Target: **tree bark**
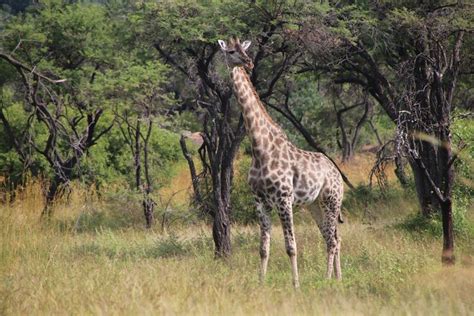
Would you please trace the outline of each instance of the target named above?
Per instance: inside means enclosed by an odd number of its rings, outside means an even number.
[[[453,107],[453,100],[461,59],[461,50],[465,30],[445,21],[458,19],[465,8],[463,2],[451,4],[455,9],[442,15],[432,14],[436,9],[431,5],[421,8],[408,8],[420,21],[404,24],[402,28],[397,22],[390,24],[386,31],[395,35],[392,39],[396,48],[374,52],[366,48],[366,44],[373,48],[372,40],[366,42],[362,36],[355,42],[328,31],[322,36],[325,25],[318,25],[314,22],[301,29],[301,43],[315,53],[315,63],[309,69],[326,71],[335,75],[334,83],[346,83],[363,86],[381,106],[390,118],[397,126],[397,142],[399,154],[406,155],[413,172],[422,215],[428,217],[439,211],[442,215],[443,235],[443,248],[442,261],[446,264],[454,264],[454,245],[452,203],[452,189],[454,181],[454,170],[453,163],[457,156],[452,154],[450,129]],[[326,36],[344,43],[344,50],[329,50],[317,41]],[[381,21],[380,27],[385,27],[385,21]],[[336,59],[331,58],[336,52]]]
[[[213,224],[213,230],[212,230],[215,247],[215,258],[223,258],[231,256],[231,226],[228,209],[228,206],[224,205],[222,199],[219,197],[214,197],[217,202]],[[217,190],[215,193],[218,194]]]
[[[432,217],[440,207],[438,200],[434,194],[430,184],[426,177],[425,172],[414,162],[410,160],[410,164],[414,177],[416,190],[421,213],[425,217]],[[427,153],[422,153],[420,159],[424,162],[430,163],[430,159],[426,157]]]
[[[409,181],[405,171],[405,168],[404,163],[401,156],[397,154],[396,153],[395,162],[395,169],[394,171],[396,176],[400,183],[403,188],[407,188],[409,185]]]
[[[449,197],[447,200],[441,203],[442,218],[443,232],[443,244],[442,259],[442,263],[447,266],[455,264],[454,247],[453,219],[452,208],[452,202]]]
[[[187,161],[190,172],[192,183],[194,195],[194,201],[196,205],[201,206],[202,206],[203,202],[202,196],[201,193],[199,186],[199,178],[197,174],[195,165],[191,155],[188,150],[186,144],[186,140],[185,138],[182,134],[180,140],[180,144],[182,151],[183,155]]]
[[[152,131],[153,126],[153,122],[150,117],[147,108],[147,113],[148,125],[147,132],[143,140],[144,167],[144,174],[146,183],[146,187],[144,189],[144,199],[143,201],[144,213],[146,224],[146,228],[151,228],[154,222],[154,207],[156,203],[153,200],[150,195],[153,189],[152,183],[149,170],[149,142]]]
[[[212,182],[212,195],[213,205],[215,209],[213,213],[213,237],[215,245],[215,254],[216,258],[225,258],[230,256],[232,251],[231,246],[231,209],[230,198],[233,175],[233,163],[238,151],[239,146],[245,135],[245,130],[242,117],[240,117],[238,126],[232,131],[230,125],[230,116],[225,120],[220,122],[221,128],[219,137],[216,139],[217,145],[210,143],[209,137],[204,137],[204,142],[210,162],[210,167]],[[213,148],[217,148],[217,151],[213,153]]]
[[[60,177],[55,176],[51,181],[48,187],[48,189],[46,193],[46,201],[41,216],[43,218],[49,218],[52,214],[52,207],[55,199],[56,199],[58,192],[59,187],[63,184],[64,184]]]
[[[140,191],[141,189],[141,160],[140,155],[141,157],[140,134],[140,121],[141,120],[137,119],[136,123],[134,139],[134,146],[133,150],[135,173],[135,184],[136,190]]]

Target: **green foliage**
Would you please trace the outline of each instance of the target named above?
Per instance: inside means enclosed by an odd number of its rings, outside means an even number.
[[[191,131],[199,131],[201,128],[201,123],[194,113],[190,111],[184,111],[180,113],[175,115],[172,122],[167,124],[167,128],[175,132],[181,132],[182,130]]]
[[[419,236],[429,235],[434,237],[441,238],[443,234],[441,215],[438,213],[431,217],[427,217],[418,212],[410,215],[404,221],[397,225],[397,227],[416,235]],[[453,209],[453,230],[457,239],[471,240],[474,236],[474,224],[467,219],[466,214],[466,208],[462,207],[455,207]]]
[[[255,15],[252,9],[248,4],[241,1],[204,2],[188,1],[164,1],[160,2],[147,2],[145,5],[145,20],[148,24],[145,30],[146,34],[158,38],[164,38],[173,39],[177,49],[185,49],[189,43],[197,43],[202,42],[215,45],[218,39],[221,39],[223,35],[228,36],[239,36],[245,34],[249,28],[248,19],[252,19]],[[252,25],[252,27],[258,28],[258,20],[256,25]]]
[[[244,224],[256,223],[258,220],[258,216],[255,204],[254,196],[250,189],[247,179],[251,162],[251,158],[246,155],[242,155],[239,161],[238,168],[235,173],[231,194],[231,198],[232,220],[237,223]]]
[[[3,174],[8,175],[8,181],[12,183],[18,183],[22,181],[24,176],[23,169],[23,165],[18,154],[14,151],[9,151],[5,152],[0,152],[0,165],[3,167],[0,169],[0,173]]]
[[[153,156],[151,163],[155,168],[154,175],[160,182],[158,186],[166,185],[171,180],[173,173],[172,165],[178,161],[183,159],[180,147],[179,146],[179,135],[164,129],[156,129],[153,134],[151,149]]]
[[[472,204],[472,200],[474,195],[474,180],[473,176],[474,164],[474,147],[471,142],[474,138],[474,127],[473,120],[467,115],[463,117],[462,113],[456,115],[452,125],[453,141],[454,146],[453,149],[458,156],[455,165],[456,176],[452,199],[453,201],[453,224],[454,232],[457,238],[467,239],[474,238],[474,225],[468,220],[468,211]],[[410,232],[428,234],[437,237],[442,237],[442,223],[440,213],[430,218],[425,217],[418,213],[408,216],[408,218],[398,226]]]
[[[398,218],[403,218],[414,212],[419,212],[415,193],[412,188],[401,188],[394,184],[392,184],[383,190],[377,186],[371,188],[367,185],[359,185],[353,190],[346,190],[343,202],[343,215],[360,220],[371,224],[383,218],[389,217]],[[395,208],[397,211],[393,212]]]
[[[291,80],[292,93],[289,104],[294,114],[297,118],[301,118],[301,123],[315,138],[321,146],[330,152],[334,152],[337,148],[337,125],[335,124],[336,116],[333,106],[328,99],[324,97],[324,93],[320,88],[319,79],[311,75],[306,74],[297,76]],[[300,147],[310,149],[307,143],[300,134],[288,120],[275,111],[272,111],[272,114],[279,119],[279,123],[284,127],[290,139]]]
[[[474,195],[474,146],[473,142],[474,138],[474,119],[466,117],[467,118],[456,118],[452,125],[453,137],[453,141],[456,146],[454,150],[457,154],[458,158],[455,163],[456,177],[456,184],[454,188],[455,194],[457,197],[466,199],[469,202]]]
[[[185,109],[194,106],[201,87],[193,74],[187,79],[175,79],[183,74],[171,70],[160,62],[154,45],[160,45],[176,56],[181,67],[195,71],[192,55],[204,50],[211,59],[211,75],[218,85],[224,85],[225,63],[214,62],[217,50],[216,40],[233,36],[254,39],[269,31],[266,22],[275,27],[284,25],[284,31],[275,33],[266,45],[271,58],[263,58],[258,66],[261,71],[259,91],[265,89],[269,77],[283,58],[278,49],[294,44],[284,36],[301,29],[302,21],[321,21],[333,33],[354,43],[361,42],[381,65],[382,71],[389,73],[396,57],[403,52],[402,43],[410,54],[414,44],[407,40],[407,34],[415,38],[421,34],[427,17],[411,1],[342,1],[337,7],[327,3],[300,1],[267,2],[223,1],[77,1],[45,0],[21,14],[2,19],[0,49],[42,72],[69,79],[57,89],[65,108],[61,121],[64,126],[82,110],[86,114],[100,109],[105,111],[97,129],[102,130],[113,124],[113,128],[96,142],[73,172],[86,183],[94,183],[101,188],[113,183],[123,185],[132,182],[133,164],[130,147],[121,129],[126,129],[122,117],[137,123],[146,113],[153,122],[154,129],[150,138],[151,171],[156,187],[166,184],[172,176],[172,164],[181,158],[178,133],[183,129],[194,131],[199,129],[201,118],[199,110],[187,110],[175,116],[168,115],[170,109],[178,104]],[[332,153],[337,150],[334,102],[328,97],[327,85],[333,78],[290,72],[275,87],[275,91],[290,89],[290,106],[296,116],[322,146]],[[19,77],[14,68],[0,60],[1,107],[17,134],[25,129],[32,109],[24,100]],[[468,143],[456,162],[457,180],[454,195],[455,206],[460,225],[473,196],[473,145]],[[246,156],[236,169],[232,195],[233,221],[240,223],[250,223],[256,220],[254,201],[246,179],[250,162]],[[413,192],[401,193],[398,189],[385,191],[360,187],[347,194],[345,207],[363,212],[368,203],[389,203],[402,197],[413,197]],[[0,173],[15,183],[23,181],[26,163],[22,163],[4,129],[0,127]],[[26,168],[34,176],[52,176],[51,168],[43,157],[30,149],[32,156]],[[472,119],[455,119],[453,126],[454,143],[458,138],[467,141],[474,138]],[[373,122],[384,140],[391,137],[394,126],[384,113],[376,109]],[[472,28],[472,9],[456,11],[449,28]],[[302,148],[307,144],[288,121],[274,112],[291,139]],[[41,149],[47,141],[46,127],[34,120],[31,125],[31,132]],[[371,130],[363,128],[360,143],[376,141]],[[352,125],[360,113],[353,113],[345,119]],[[63,142],[57,150],[63,154],[71,149]],[[448,17],[436,16],[439,25],[446,25]],[[463,79],[459,86],[469,89],[469,79]],[[277,93],[272,102],[281,103],[281,95]],[[84,119],[79,127],[83,129],[87,123]],[[244,142],[245,151],[249,152],[248,142]],[[434,22],[432,32],[439,30]],[[426,5],[434,6],[438,0]],[[67,136],[74,135],[69,129]]]
[[[163,89],[169,70],[155,58],[151,49],[135,42],[136,32],[141,22],[136,12],[128,18],[122,14],[132,7],[117,2],[107,7],[93,1],[68,4],[63,0],[44,1],[26,14],[13,17],[5,28],[0,46],[3,51],[12,52],[14,57],[26,62],[37,60],[36,70],[47,73],[52,72],[56,75],[67,79],[67,84],[59,89],[61,100],[65,107],[62,124],[67,127],[70,120],[82,112],[91,113],[98,109],[105,111],[97,127],[98,132],[114,124],[113,128],[95,143],[74,170],[74,174],[87,183],[95,183],[100,187],[113,181],[122,182],[132,178],[133,162],[127,142],[120,130],[116,115],[126,113],[129,118],[138,119],[145,108],[149,108],[153,117],[159,117],[166,108],[173,105],[172,97]],[[171,164],[181,157],[177,134],[154,127],[150,140],[151,171],[159,187],[161,183],[169,180]],[[0,80],[2,86],[1,105],[16,134],[26,129],[27,118],[31,111],[30,105],[24,103],[23,95],[14,93],[18,88],[19,78],[12,67],[1,61],[2,74]],[[7,136],[0,143],[1,173],[9,175],[9,181],[22,182],[24,167]],[[33,150],[27,169],[34,175],[42,174],[51,176],[52,172],[43,157]],[[43,148],[48,136],[45,127],[34,119],[31,123],[32,132],[39,148]],[[70,150],[67,143],[60,143],[59,150],[65,154]],[[83,118],[78,128],[84,128],[87,123]],[[4,137],[6,131],[2,128],[0,134]],[[160,118],[160,123],[167,121]],[[20,38],[22,44],[17,46]],[[68,129],[67,134],[73,135]]]
[[[171,236],[158,242],[157,243],[157,247],[156,251],[158,255],[158,257],[170,257],[183,256],[189,253],[186,249],[182,242],[179,240],[177,236],[173,235],[171,235]]]

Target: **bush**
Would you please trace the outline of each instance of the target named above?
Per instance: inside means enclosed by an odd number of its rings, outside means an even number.
[[[419,212],[408,216],[404,221],[397,225],[397,227],[412,233],[420,234],[427,234],[431,236],[439,238],[443,236],[443,232],[441,214],[438,213],[431,217],[424,216]],[[453,208],[453,229],[456,238],[466,239],[467,240],[474,237],[474,225],[466,219],[466,215],[467,209],[463,207],[455,206]]]
[[[258,219],[254,196],[247,181],[247,177],[251,162],[251,157],[244,155],[237,162],[231,195],[232,221],[237,223],[246,224],[255,223]]]
[[[347,209],[349,214],[359,218],[368,216],[377,217],[385,213],[386,216],[393,216],[393,211],[401,208],[409,210],[415,201],[415,194],[413,190],[409,189],[403,189],[396,185],[391,185],[387,188],[383,190],[378,187],[371,187],[367,185],[361,185],[352,190],[347,190],[343,202],[343,210]],[[402,210],[395,212],[400,215]]]

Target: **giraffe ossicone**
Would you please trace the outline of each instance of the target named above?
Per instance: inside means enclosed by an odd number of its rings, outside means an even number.
[[[299,287],[299,280],[297,262],[297,250],[293,220],[293,205],[307,205],[316,221],[318,227],[326,242],[327,250],[327,277],[331,278],[334,270],[336,279],[341,279],[340,254],[341,240],[337,227],[340,216],[343,193],[343,185],[342,178],[337,168],[327,157],[320,153],[306,151],[298,148],[290,142],[284,131],[270,117],[262,103],[247,73],[246,69],[250,70],[254,67],[251,59],[246,52],[251,43],[247,41],[241,44],[238,39],[231,39],[228,44],[223,40],[218,41],[227,63],[232,69],[233,88],[242,112],[246,129],[251,143],[252,161],[248,177],[248,181],[256,200],[256,207],[259,215],[261,235],[260,247],[261,267],[260,271],[261,282],[265,277],[269,258],[271,225],[270,212],[274,207],[277,211],[282,225],[284,235],[286,250],[291,262],[293,282],[295,287]]]

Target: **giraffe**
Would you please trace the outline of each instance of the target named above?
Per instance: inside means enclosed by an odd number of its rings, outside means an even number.
[[[292,207],[298,205],[307,205],[319,229],[325,240],[327,248],[327,270],[326,277],[331,278],[335,269],[335,278],[341,280],[340,255],[341,238],[338,233],[337,224],[341,220],[340,212],[343,195],[343,187],[342,178],[337,168],[327,157],[320,153],[305,151],[292,144],[285,133],[273,120],[268,114],[251,82],[246,70],[253,70],[253,63],[246,53],[251,41],[245,41],[241,44],[238,39],[231,39],[227,45],[225,41],[219,40],[218,42],[225,56],[227,65],[232,68],[232,74],[233,88],[242,112],[247,133],[251,143],[252,161],[248,177],[248,181],[255,198],[260,224],[260,259],[260,281],[264,281],[269,259],[271,226],[270,211],[276,207],[282,226],[286,250],[291,262],[293,286],[299,287],[299,279],[297,263],[297,249],[294,230]]]

